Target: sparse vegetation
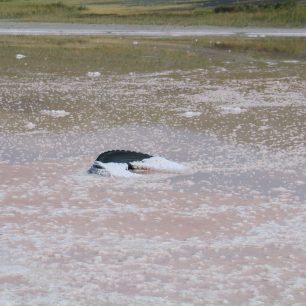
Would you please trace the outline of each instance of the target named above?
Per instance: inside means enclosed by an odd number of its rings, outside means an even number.
[[[44,48],[53,50],[58,48],[73,49],[101,49],[106,48],[115,49],[123,47],[132,53],[140,50],[144,48],[152,49],[152,47],[179,50],[201,54],[209,49],[216,50],[221,50],[245,53],[249,53],[252,55],[270,55],[277,56],[306,57],[306,37],[290,37],[253,38],[235,37],[217,37],[211,36],[194,39],[195,38],[141,38],[141,44],[136,47],[133,44],[134,38],[124,37],[126,38],[108,37],[98,37],[90,36],[80,37],[26,36],[0,36],[0,47],[9,46],[17,46],[25,48],[31,48],[39,46],[40,49]]]
[[[201,39],[197,42],[199,46],[208,48],[209,47],[215,48],[221,50],[227,50],[245,53],[249,53],[253,55],[257,55],[290,56],[306,58],[306,38],[287,37],[287,38],[282,37],[260,38],[253,38],[231,37],[223,37],[218,39],[217,38],[211,39]]]
[[[26,20],[39,18],[42,20],[47,16],[54,16],[60,20],[67,17],[72,16],[76,16],[77,10],[78,12],[77,6],[68,5],[61,2],[46,3],[30,2],[19,2],[11,1],[7,3],[0,3],[0,15],[1,19],[24,19]]]
[[[304,4],[294,0],[231,2],[231,5],[221,5],[213,7],[206,7],[204,2],[199,2],[194,0],[184,1],[184,2],[168,0],[161,1],[155,4],[149,4],[142,0],[134,2],[112,0],[107,2],[99,1],[93,2],[77,0],[50,1],[34,0],[0,0],[0,19],[31,21],[66,22],[97,23],[143,24],[170,25],[206,25],[245,26],[306,26],[306,8]]]

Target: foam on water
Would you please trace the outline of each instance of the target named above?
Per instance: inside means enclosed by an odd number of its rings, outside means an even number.
[[[1,210],[0,269],[0,305],[182,305],[189,302],[193,305],[304,305],[306,288],[305,265],[306,260],[305,195],[306,188],[304,123],[305,119],[305,64],[291,65],[278,61],[272,66],[255,60],[239,67],[232,58],[225,58],[229,63],[224,71],[212,61],[212,66],[191,70],[172,70],[143,73],[137,69],[132,75],[108,73],[102,64],[103,78],[89,78],[85,73],[92,68],[84,67],[75,75],[50,73],[27,73],[32,64],[19,71],[21,79],[10,73],[1,75],[0,166],[0,202]],[[104,172],[115,179],[85,174],[88,166],[100,152],[119,147],[132,151],[157,152],[171,160],[182,161],[188,170],[180,175],[167,172],[180,172],[182,166],[159,156],[133,164],[135,172],[129,171],[126,164],[102,164]],[[183,112],[201,112],[201,117],[184,118]],[[55,118],[60,112],[69,113],[69,120]],[[221,106],[232,107],[231,112],[225,113]],[[43,115],[41,109],[54,110]]]
[[[25,124],[25,128],[29,130],[34,129],[36,126],[37,125],[31,122],[29,122]]]
[[[135,169],[144,170],[159,171],[163,172],[180,173],[186,171],[186,167],[176,162],[168,160],[165,158],[157,156],[152,157],[141,161],[136,161],[131,163],[134,168]]]
[[[93,170],[95,174],[108,177],[108,176],[115,177],[133,177],[138,175],[129,171],[128,170],[128,164],[124,163],[104,163],[97,161],[96,160],[90,170],[91,171]],[[103,168],[101,169],[96,169],[95,166],[98,166]]]
[[[46,115],[57,118],[62,117],[68,116],[70,113],[64,110],[43,110],[42,109],[41,114]]]
[[[166,158],[155,156],[150,158],[139,161],[135,161],[130,163],[133,167],[134,170],[142,170],[163,172],[172,173],[181,173],[186,171],[186,167],[176,162],[168,160]],[[109,176],[114,177],[126,177],[130,178],[131,177],[140,176],[140,174],[134,173],[128,170],[128,163],[103,163],[99,161],[95,161],[91,168],[89,169],[89,173],[94,173],[102,176],[109,177]]]
[[[245,112],[246,110],[239,107],[231,106],[222,106],[221,109],[222,113],[227,114],[239,114]]]
[[[186,112],[182,114],[182,116],[188,118],[197,117],[201,115],[203,113],[199,112],[187,111]]]

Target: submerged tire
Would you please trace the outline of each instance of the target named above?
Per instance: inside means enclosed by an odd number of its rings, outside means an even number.
[[[137,161],[141,161],[145,159],[153,157],[152,155],[147,154],[138,152],[121,150],[111,150],[113,151],[108,151],[100,154],[96,160],[97,161],[104,163],[111,163],[109,162],[116,163],[125,163],[129,165],[132,162]]]
[[[129,177],[139,174],[137,173],[131,173],[135,171],[139,172],[148,171],[157,171],[173,173],[180,173],[185,171],[185,167],[175,162],[166,159],[162,157],[150,155],[145,153],[131,151],[119,150],[112,150],[100,154],[94,162],[90,169],[89,168],[88,173],[101,175],[102,176]]]

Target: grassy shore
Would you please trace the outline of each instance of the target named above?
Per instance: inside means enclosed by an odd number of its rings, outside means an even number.
[[[212,25],[235,26],[282,26],[289,27],[293,26],[302,27],[306,25],[306,7],[302,3],[292,7],[256,9],[229,12],[215,13],[213,9],[201,6],[196,1],[192,0],[183,2],[170,0],[154,4],[147,4],[143,1],[137,2],[133,5],[129,2],[113,0],[109,1],[95,1],[65,0],[60,2],[36,0],[0,0],[0,19],[9,19],[27,21],[70,22],[91,23],[118,23],[125,24],[188,25]]]
[[[266,143],[278,145],[277,135],[291,135],[292,122],[302,119],[303,112],[291,110],[289,104],[302,97],[304,80],[306,79],[305,61],[296,61],[306,49],[306,38],[244,38],[233,37],[177,38],[90,37],[70,37],[0,36],[0,64],[2,77],[3,107],[11,111],[1,113],[0,118],[3,127],[11,126],[10,130],[24,132],[26,120],[37,123],[42,128],[54,130],[61,133],[72,126],[90,131],[98,127],[122,126],[142,122],[143,118],[154,124],[164,124],[167,115],[167,124],[177,127],[182,126],[199,131],[210,131],[228,140],[231,136],[240,143],[254,143],[254,139]],[[218,107],[220,103],[238,103],[246,98],[247,104],[254,100],[254,109],[236,116],[222,116]],[[65,110],[75,115],[73,120],[63,120],[58,123],[52,117],[40,123],[41,111],[46,109],[55,110]],[[271,120],[275,124],[267,137],[266,130],[254,132],[260,123],[258,117],[266,118],[269,111]],[[265,104],[272,100],[272,105],[281,99],[287,107],[257,109],[257,98]],[[184,109],[203,113],[201,118],[187,119],[177,115],[178,111],[183,113]],[[100,72],[101,76],[95,80],[88,77],[88,72]],[[279,109],[280,116],[276,121],[273,109]],[[20,60],[16,59],[16,54],[22,54],[26,57]],[[290,85],[291,96],[287,92],[287,81]],[[159,105],[167,106],[160,110]],[[112,95],[104,93],[111,91]],[[202,98],[208,102],[202,103]],[[293,140],[285,143],[292,144]],[[149,95],[147,89],[152,90]]]
[[[205,36],[207,37],[195,38],[141,38],[141,46],[153,47],[151,46],[173,47],[190,48],[195,51],[203,49],[229,50],[238,52],[249,53],[253,55],[268,54],[276,56],[306,56],[306,37],[256,37],[252,38],[240,37],[229,37]],[[87,49],[105,47],[105,45],[132,45],[136,38],[130,37],[99,37],[91,36],[73,37],[51,36],[21,36],[0,36],[0,47],[9,45],[14,46],[31,47],[38,46],[41,48],[63,48]]]
[[[110,63],[112,58],[117,61],[121,59],[138,57],[141,61],[141,56],[151,52],[150,49],[155,55],[157,49],[170,55],[166,57],[170,62],[174,55],[177,56],[176,61],[180,61],[179,53],[188,54],[191,59],[194,55],[199,57],[210,52],[220,52],[243,53],[255,56],[289,57],[302,59],[306,58],[306,37],[267,37],[263,38],[223,37],[210,36],[199,38],[141,38],[135,43],[136,39],[132,37],[92,37],[88,36],[76,37],[46,36],[0,36],[0,48],[13,47],[19,47],[21,50],[29,48],[37,48],[41,50],[52,50],[52,52],[63,49],[72,49],[78,52],[84,50],[94,50],[98,52],[107,52],[104,54]],[[150,61],[150,57],[143,59],[145,61]]]

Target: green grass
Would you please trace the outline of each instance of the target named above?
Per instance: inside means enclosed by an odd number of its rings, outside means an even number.
[[[262,9],[224,13],[214,13],[213,9],[199,6],[199,2],[191,0],[190,2],[175,2],[170,0],[154,4],[148,4],[145,2],[137,2],[133,5],[128,1],[123,2],[115,0],[104,2],[106,1],[72,0],[65,0],[61,2],[36,0],[2,0],[0,3],[0,19],[4,19],[29,21],[70,22],[93,23],[116,23],[125,24],[188,25],[213,25],[236,26],[284,26],[288,27],[293,26],[302,27],[306,25],[306,7],[302,5],[290,8],[274,9]]]
[[[244,53],[248,53],[254,55],[262,55],[285,56],[290,56],[303,58],[306,57],[306,38],[302,37],[301,38],[293,37],[281,37],[259,38],[226,37],[215,37],[211,38],[202,38],[198,40],[196,44],[200,47],[211,48],[222,50],[227,50],[239,52]]]
[[[0,45],[1,55],[0,62],[1,70],[14,74],[16,71],[20,71],[19,66],[27,61],[26,69],[35,72],[61,73],[65,69],[67,74],[78,75],[85,75],[87,71],[107,71],[111,73],[146,72],[179,68],[187,69],[200,66],[207,63],[208,59],[202,57],[196,53],[192,53],[189,57],[190,61],[186,61],[186,48],[189,42],[156,39],[148,40],[150,39],[141,40],[138,46],[133,44],[134,38],[91,37],[29,37],[25,36],[11,37],[0,36]],[[15,56],[16,53],[21,53],[27,55],[26,61],[16,61]],[[14,70],[15,66],[18,70]]]
[[[110,50],[121,49],[123,48],[131,53],[136,53],[144,48],[149,49],[153,48],[171,50],[176,50],[191,54],[193,53],[202,54],[210,50],[219,51],[227,51],[249,54],[255,56],[267,55],[276,56],[295,57],[306,58],[306,37],[271,37],[261,38],[231,37],[224,37],[210,36],[198,38],[141,38],[138,46],[132,45],[136,38],[130,37],[103,37],[87,36],[83,37],[31,36],[0,36],[0,47],[11,46],[16,46],[24,48],[35,48],[55,50],[63,48],[79,50],[84,49],[101,49],[110,48]]]
[[[32,2],[14,1],[4,2],[0,3],[0,18],[3,19],[39,20],[43,21],[44,18],[52,18],[60,20],[65,20],[66,18],[78,16],[79,7],[74,5],[68,5],[61,2],[55,2],[46,4],[38,2],[30,1]]]

